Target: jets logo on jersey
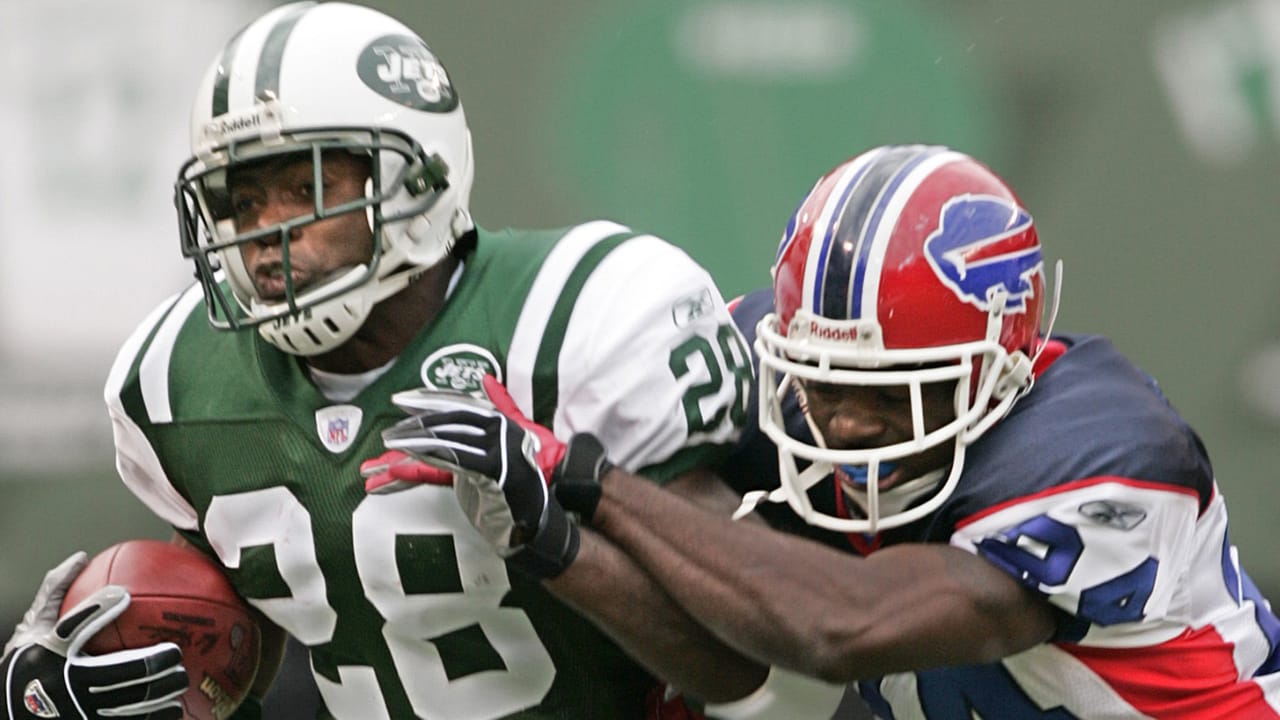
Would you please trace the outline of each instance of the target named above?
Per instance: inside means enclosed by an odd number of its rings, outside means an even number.
[[[336,405],[319,409],[315,414],[317,433],[324,447],[334,454],[345,452],[353,443],[359,431],[362,419],[362,409],[353,405]]]
[[[440,113],[452,111],[458,106],[458,99],[447,73],[434,54],[418,39],[406,36],[391,35],[377,39],[364,49],[357,62],[357,74],[369,88],[387,99],[413,109]]]
[[[475,396],[481,398],[485,397],[482,381],[485,374],[494,375],[501,383],[503,379],[499,364],[491,352],[480,346],[465,343],[446,346],[434,352],[423,361],[421,368],[421,377],[424,385],[428,388],[438,390],[450,390]]]
[[[991,196],[966,195],[954,198],[943,205],[939,228],[926,239],[924,246],[930,264],[942,282],[962,300],[984,310],[990,309],[992,298],[1002,289],[1005,294],[1005,311],[1025,312],[1027,298],[1033,294],[1032,276],[1044,270],[1040,248],[1024,234],[1032,222],[1030,215],[1023,209],[1004,199]]]

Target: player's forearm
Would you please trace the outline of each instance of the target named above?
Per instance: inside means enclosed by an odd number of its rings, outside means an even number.
[[[592,524],[642,565],[681,606],[724,641],[749,656],[830,680],[845,680],[856,676],[842,655],[868,625],[858,620],[858,609],[870,611],[870,592],[861,591],[848,575],[859,560],[806,541],[779,533],[759,524],[736,523],[726,517],[705,512],[685,500],[616,470],[603,485],[604,492]]]
[[[613,473],[603,485],[604,492],[592,524],[635,559],[693,616],[717,635],[750,655],[795,668],[811,650],[799,629],[783,629],[791,612],[812,613],[801,607],[811,593],[799,594],[787,578],[786,564],[799,561],[779,553],[774,541],[786,539],[765,529],[738,527],[726,518],[705,513],[678,497],[621,473]],[[775,605],[776,597],[789,596],[788,606]]]
[[[610,474],[592,524],[646,568],[682,607],[727,643],[751,657],[836,683],[913,669],[991,661],[1048,639],[1054,627],[1054,611],[988,562],[961,550],[940,544],[917,544],[889,547],[864,560],[800,538],[704,512],[678,497],[623,474]]]
[[[546,587],[561,599],[588,617],[638,661],[656,675],[690,696],[709,702],[723,702],[740,698],[750,693],[764,681],[769,667],[748,659],[723,643],[680,608],[653,579],[634,562],[602,536],[589,530],[583,530],[579,554],[573,565],[557,578],[546,582]]]

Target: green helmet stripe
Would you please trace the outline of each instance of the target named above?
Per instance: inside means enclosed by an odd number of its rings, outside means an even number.
[[[299,2],[280,14],[266,38],[259,56],[255,79],[254,97],[262,97],[265,90],[278,95],[280,62],[287,39],[300,17],[316,4],[311,2]],[[251,25],[240,30],[226,45],[217,65],[217,74],[213,86],[211,116],[216,117],[226,114],[230,108],[229,100],[232,65],[244,35]]]
[[[227,44],[217,65],[217,76],[214,81],[211,113],[212,117],[217,117],[227,113],[229,108],[229,103],[228,99],[230,79],[230,67],[245,29],[241,29]]]
[[[303,14],[316,6],[312,3],[300,3],[281,17],[270,31],[264,43],[257,67],[254,98],[279,97],[280,69],[281,61],[288,38]]]
[[[597,243],[587,251],[564,283],[562,291],[548,319],[536,356],[535,368],[555,367],[576,302],[588,278],[607,254],[620,245],[636,236],[629,233],[614,236]],[[540,382],[538,378],[544,374],[534,372],[533,401],[533,420],[551,428],[558,401],[558,381],[556,372],[545,373],[546,380]]]

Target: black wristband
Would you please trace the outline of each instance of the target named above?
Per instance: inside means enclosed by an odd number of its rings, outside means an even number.
[[[614,466],[607,458],[602,444],[593,434],[579,433],[571,437],[566,446],[565,455],[553,474],[552,487],[557,499],[564,508],[577,514],[582,521],[590,524],[601,496],[601,480]]]
[[[580,544],[579,530],[560,505],[552,499],[549,503],[534,537],[517,552],[507,558],[508,562],[519,571],[538,579],[552,579],[563,573],[576,558]]]

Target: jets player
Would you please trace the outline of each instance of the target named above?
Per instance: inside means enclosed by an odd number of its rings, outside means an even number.
[[[422,485],[394,495],[365,495],[361,474],[385,473],[405,456],[386,452],[379,432],[404,416],[390,401],[393,393],[420,386],[478,394],[485,374],[502,379],[526,414],[564,434],[592,429],[615,463],[657,481],[674,480],[723,454],[739,434],[750,387],[750,356],[711,278],[684,253],[655,237],[603,220],[554,231],[485,231],[468,212],[474,161],[462,105],[445,69],[415,32],[382,13],[350,4],[303,2],[272,9],[233,37],[210,65],[193,103],[192,154],[176,181],[183,254],[195,264],[199,284],[157,308],[122,347],[105,387],[121,474],[127,486],[186,542],[219,559],[238,591],[263,615],[276,653],[284,632],[306,644],[326,715],[338,718],[639,718],[655,679],[609,638],[625,640],[642,660],[661,657],[669,679],[712,700],[741,697],[763,680],[765,668],[740,657],[725,661],[725,647],[681,611],[619,552],[594,553],[625,580],[559,583],[565,598],[600,609],[601,631],[542,588],[575,559],[579,546],[563,513],[547,518],[539,543],[503,560],[466,521],[449,489]],[[84,562],[77,556],[51,574],[3,664],[11,718],[28,712],[172,715],[182,685],[178,651],[169,645],[94,660],[79,653],[82,640],[121,611],[129,598],[116,589],[94,598],[91,613],[56,617],[62,592]],[[268,686],[278,657],[267,652],[256,695]],[[598,598],[621,590],[635,601],[609,606]]]
[[[729,645],[759,659],[829,681],[855,681],[871,709],[884,718],[1280,718],[1280,623],[1245,572],[1229,539],[1226,507],[1201,441],[1148,378],[1101,336],[1042,332],[1046,272],[1034,222],[1012,190],[990,170],[965,154],[934,146],[889,146],[862,153],[820,178],[786,226],[774,268],[772,290],[749,295],[733,308],[738,325],[753,336],[760,369],[758,414],[723,473],[747,493],[742,510],[788,508],[790,535],[714,514],[613,467],[598,453],[598,473],[512,456],[499,488],[484,454],[505,431],[509,448],[523,430],[554,446],[550,432],[525,421],[492,383],[497,410],[423,392],[400,401],[416,414],[387,435],[390,442],[452,472],[461,504],[497,544],[518,545],[522,536],[501,532],[497,507],[518,519],[527,515],[519,486],[551,479],[558,501],[591,524],[582,546],[613,544],[641,563],[681,605]],[[569,449],[588,444],[580,434],[569,439]]]

